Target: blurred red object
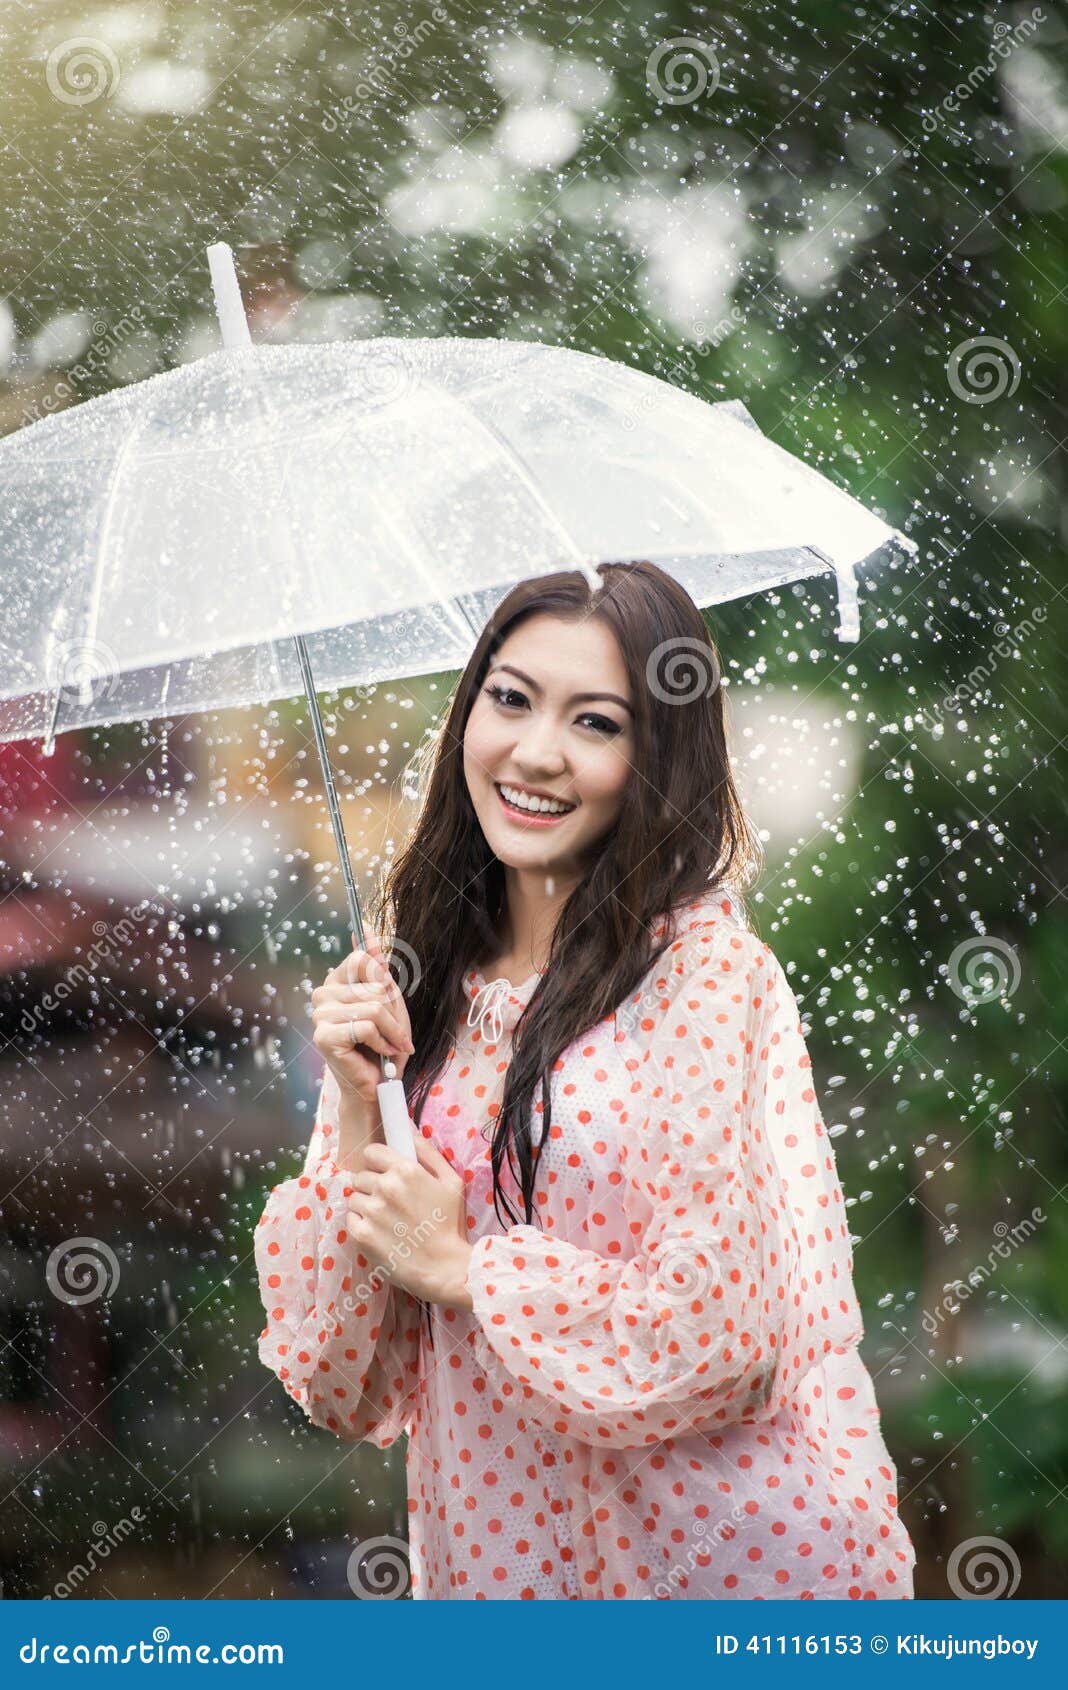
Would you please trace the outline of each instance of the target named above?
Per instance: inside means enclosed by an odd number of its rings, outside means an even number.
[[[58,735],[52,755],[45,756],[40,740],[14,741],[0,744],[0,815],[11,817],[21,814],[41,815],[53,809],[70,807],[74,796],[76,767],[75,760],[77,734]]]
[[[0,901],[0,974],[7,974],[35,965],[48,965],[58,971],[75,960],[79,951],[83,951],[93,943],[92,912],[72,906],[70,899],[59,891],[34,889],[16,884]]]

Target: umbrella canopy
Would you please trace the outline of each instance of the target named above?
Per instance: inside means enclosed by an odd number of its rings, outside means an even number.
[[[59,729],[266,700],[302,690],[294,634],[305,634],[317,686],[335,687],[463,666],[485,618],[514,583],[562,568],[592,569],[599,562],[645,557],[670,570],[701,607],[831,570],[838,580],[841,637],[857,638],[854,568],[898,535],[862,505],[764,436],[739,402],[709,404],[652,376],[593,355],[518,340],[379,340],[225,350],[48,418],[0,443],[0,740],[48,734],[57,712]]]
[[[855,566],[896,536],[880,519],[764,437],[741,405],[707,403],[640,372],[588,354],[518,341],[391,339],[285,348],[252,346],[229,247],[219,242],[208,253],[225,350],[41,422],[0,444],[0,740],[44,735],[50,747],[56,730],[306,693],[356,944],[366,940],[316,689],[461,666],[491,609],[516,582],[568,567],[581,569],[597,588],[596,563],[644,556],[670,570],[701,606],[831,569],[838,579],[841,637],[858,637]],[[406,1157],[416,1157],[403,1086],[386,1060],[378,1098],[387,1141]]]

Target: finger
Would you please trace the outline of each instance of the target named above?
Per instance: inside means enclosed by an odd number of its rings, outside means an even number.
[[[382,999],[347,999],[339,997],[323,1001],[316,1006],[314,1016],[316,1026],[323,1026],[347,1028],[349,1022],[370,1022],[377,1026],[382,1036],[390,1040],[398,1051],[411,1051],[412,1043],[408,1029],[399,1012],[394,1010]]]
[[[387,984],[390,978],[389,972],[381,958],[366,949],[355,948],[336,970],[338,984],[354,984],[363,981]]]
[[[351,1238],[364,1250],[370,1253],[372,1230],[368,1222],[356,1212],[349,1210],[346,1215],[346,1228]]]
[[[373,1193],[358,1192],[353,1194],[346,1200],[348,1211],[356,1214],[366,1221],[371,1221],[382,1216],[387,1211],[388,1206],[382,1197]]]
[[[410,1165],[408,1158],[385,1144],[373,1140],[364,1147],[363,1158],[366,1167],[380,1173]]]
[[[367,978],[369,965],[373,960],[368,953],[354,945],[353,950],[348,953],[332,968],[324,975],[323,985],[344,985],[357,982],[362,978]]]
[[[371,1195],[375,1193],[380,1175],[376,1173],[362,1172],[352,1176],[352,1181],[349,1194]]]
[[[385,987],[371,983],[350,984],[323,984],[314,990],[311,996],[311,1006],[313,1013],[321,1013],[328,1008],[343,1010],[351,1015],[355,1004],[366,1006],[380,1005],[392,1009],[396,1008]]]
[[[382,996],[371,996],[361,997],[349,996],[347,988],[345,993],[321,999],[313,1008],[313,1016],[316,1021],[331,1022],[343,1022],[351,1018],[357,1018],[378,1021],[396,1021],[397,1013]]]
[[[367,949],[372,961],[380,971],[390,995],[400,995],[400,989],[389,967],[389,962],[377,931],[367,930]],[[379,978],[378,973],[372,969],[372,978]]]
[[[361,982],[355,984],[323,989],[323,994],[319,1000],[319,1004],[334,1003],[349,1005],[356,1003],[379,1006],[390,1014],[406,1033],[407,1014],[401,1003],[399,991],[395,983]]]
[[[357,981],[351,982],[340,980],[333,983],[326,983],[313,994],[313,1002],[318,1003],[357,1001],[386,1001],[388,987],[385,983],[372,981]]]
[[[447,1174],[459,1177],[457,1171],[447,1157],[435,1146],[431,1140],[420,1135],[416,1139],[416,1149],[421,1163],[430,1171],[440,1177]]]
[[[314,1040],[318,1049],[325,1042],[331,1049],[339,1051],[351,1050],[362,1044],[388,1058],[406,1054],[397,1040],[391,1039],[381,1031],[375,1021],[367,1017],[356,1016],[324,1021],[317,1027]]]
[[[380,966],[385,966],[386,960],[380,936],[377,929],[369,928],[365,930],[366,944],[365,949]]]
[[[374,1028],[384,1035],[384,1029],[379,1027],[378,1018],[358,1005],[332,1011],[324,1007],[317,1012],[314,1021],[314,1033],[317,1038],[324,1038],[333,1047],[343,1047],[347,1040],[351,1047],[353,1039],[350,1029],[356,1029],[356,1042],[366,1042],[362,1030]]]

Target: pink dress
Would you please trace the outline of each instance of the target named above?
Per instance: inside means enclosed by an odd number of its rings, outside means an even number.
[[[385,1449],[406,1431],[412,1596],[439,1599],[911,1599],[914,1550],[897,1510],[895,1469],[885,1446],[871,1380],[856,1347],[864,1329],[854,1290],[846,1211],[792,992],[779,963],[720,893],[682,909],[676,936],[632,998],[570,1045],[555,1065],[550,1135],[538,1168],[535,1224],[502,1230],[493,1208],[489,1142],[515,1026],[540,977],[518,986],[467,975],[468,1011],[420,1124],[465,1178],[473,1313],[433,1306],[434,1347],[410,1293],[377,1277],[344,1230],[347,1176],[333,1163],[338,1090],[328,1070],[303,1175],[274,1187],[256,1232],[256,1257],[267,1320],[258,1352],[316,1427]]]

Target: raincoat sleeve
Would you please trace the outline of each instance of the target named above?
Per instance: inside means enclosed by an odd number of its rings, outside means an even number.
[[[642,1085],[624,1127],[605,1121],[605,1134],[619,1133],[624,1206],[635,1249],[630,1259],[609,1259],[527,1225],[482,1237],[473,1247],[467,1281],[477,1322],[476,1354],[494,1388],[544,1427],[592,1446],[631,1447],[765,1417],[789,1397],[790,1385],[836,1343],[852,1343],[860,1328],[845,1254],[844,1206],[814,1090],[796,1002],[778,962],[747,928],[691,930],[659,960],[638,1010],[649,1034],[633,1066]],[[783,1177],[812,1186],[813,1211],[835,1248],[800,1255],[793,1195],[788,1199]],[[809,1271],[822,1283],[812,1289],[819,1318],[800,1295]]]
[[[419,1308],[405,1289],[388,1283],[359,1250],[346,1228],[346,1200],[352,1180],[334,1161],[339,1095],[336,1081],[327,1068],[319,1100],[313,1132],[302,1175],[274,1186],[254,1234],[255,1259],[267,1322],[257,1345],[261,1361],[274,1372],[313,1424],[352,1442],[368,1441],[385,1450],[407,1429],[415,1413],[419,1363]]]

